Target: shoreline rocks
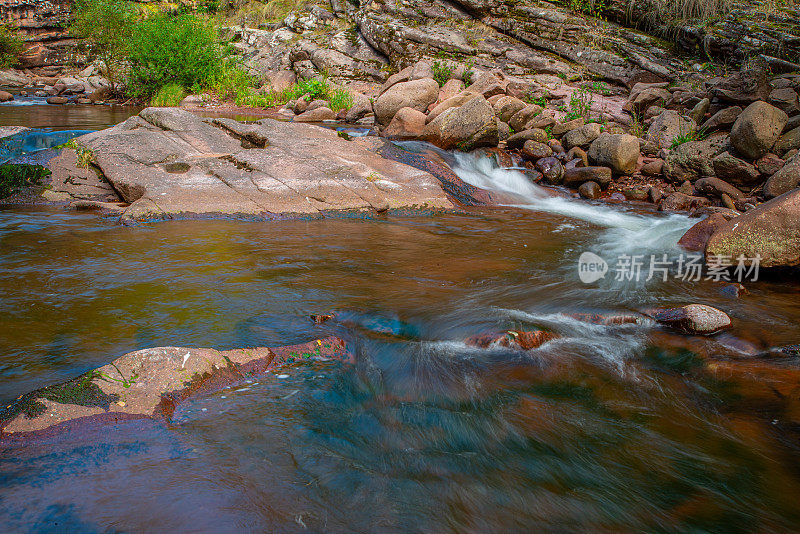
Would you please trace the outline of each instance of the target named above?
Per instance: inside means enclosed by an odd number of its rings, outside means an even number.
[[[108,423],[134,418],[170,419],[177,405],[191,396],[207,394],[244,380],[245,376],[256,376],[282,366],[311,361],[353,361],[344,341],[336,337],[328,337],[301,344],[274,348],[260,347],[223,351],[201,348],[162,347],[141,350],[126,354],[107,365],[62,384],[47,387],[24,395],[0,413],[0,443],[13,439],[22,439],[55,433],[76,424],[86,424],[96,421]]]

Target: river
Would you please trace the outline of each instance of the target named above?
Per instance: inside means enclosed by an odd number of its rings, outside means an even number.
[[[315,221],[180,221],[125,227],[93,215],[54,208],[0,207],[0,402],[7,403],[29,390],[65,380],[135,349],[157,346],[238,347],[288,345],[330,334],[342,336],[356,354],[356,363],[301,363],[181,405],[169,427],[154,421],[136,421],[0,450],[0,518],[6,531],[325,531],[508,532],[711,531],[722,532],[793,531],[800,522],[796,435],[758,406],[742,402],[741,384],[694,373],[703,356],[652,323],[603,326],[584,320],[582,314],[615,315],[661,306],[701,303],[721,308],[733,318],[734,328],[716,338],[720,343],[759,349],[796,343],[800,306],[797,285],[770,278],[751,284],[738,298],[728,285],[705,280],[615,280],[615,258],[634,254],[680,256],[675,242],[694,221],[682,216],[545,195],[516,172],[497,169],[487,160],[457,155],[452,166],[465,182],[516,195],[516,206],[421,218],[392,217],[364,220],[344,217]],[[503,348],[477,349],[465,343],[467,338],[490,330],[549,328],[561,337],[528,354]],[[607,278],[586,285],[578,278],[578,257],[589,250],[612,264]],[[308,315],[335,312],[338,320],[315,326]]]

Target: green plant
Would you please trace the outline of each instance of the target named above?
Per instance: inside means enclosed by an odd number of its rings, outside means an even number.
[[[151,106],[162,107],[177,107],[183,99],[188,95],[187,91],[181,86],[173,82],[162,87],[151,100]]]
[[[15,30],[5,24],[0,24],[0,68],[4,69],[15,65],[18,61],[19,56],[23,53],[24,49],[23,42]]]
[[[644,128],[642,122],[642,117],[640,113],[632,112],[631,114],[632,118],[630,126],[630,134],[634,136],[639,138],[643,137],[645,133]]]
[[[160,89],[169,84],[176,84],[188,88],[197,88],[208,85],[221,78],[228,69],[223,49],[218,40],[217,29],[209,19],[194,15],[184,15],[170,17],[161,13],[140,22],[134,26],[130,39],[129,55],[130,67],[129,92],[136,97],[150,98]]]
[[[436,80],[440,87],[444,85],[451,78],[454,71],[453,67],[446,63],[438,61],[434,61],[432,68],[434,79]]]
[[[472,85],[473,81],[474,73],[473,66],[474,68],[474,61],[470,59],[465,62],[465,66],[464,71],[462,76],[462,80],[467,87]]]
[[[562,110],[567,112],[565,119],[567,121],[573,120],[579,118],[583,118],[588,120],[592,102],[593,102],[593,95],[586,87],[577,87],[570,96],[569,106],[561,108]]]
[[[41,180],[51,174],[49,170],[43,167],[37,165],[17,164],[4,164],[0,166],[0,199],[8,197],[20,188],[40,184]]]
[[[91,57],[99,59],[104,63],[106,76],[110,83],[112,91],[117,91],[118,87],[124,76],[124,72],[128,54],[129,39],[135,23],[135,11],[129,2],[122,0],[76,0],[74,11],[74,18],[70,28],[71,34],[84,39],[86,50]]]
[[[343,89],[334,89],[328,93],[328,101],[330,105],[330,110],[337,111],[344,109],[349,110],[354,104],[352,95],[347,91]]]
[[[600,81],[594,81],[591,86],[591,91],[597,94],[601,94],[605,96],[609,96],[611,92],[611,89],[608,83]]]
[[[607,0],[568,0],[569,7],[575,12],[595,17],[601,17],[607,6]]]
[[[694,129],[684,132],[682,126],[680,131],[671,141],[670,149],[674,149],[687,142],[694,141],[700,141],[708,137],[709,133],[706,129],[702,128],[695,130]]]
[[[94,153],[91,149],[81,145],[74,139],[72,139],[57,147],[59,149],[68,149],[76,152],[78,167],[87,168],[90,164],[94,163],[95,158]]]

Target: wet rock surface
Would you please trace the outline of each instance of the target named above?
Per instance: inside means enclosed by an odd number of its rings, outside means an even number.
[[[142,350],[126,354],[109,364],[63,384],[42,389],[23,396],[0,413],[0,440],[15,439],[47,430],[54,431],[68,423],[84,424],[96,419],[110,423],[136,418],[163,418],[169,420],[178,404],[193,395],[207,394],[244,380],[246,376],[256,376],[281,366],[304,361],[351,361],[343,340],[333,336],[297,345],[272,348],[261,347],[223,351],[198,348],[162,347]]]
[[[171,108],[148,108],[140,114],[112,128],[82,137],[76,141],[91,153],[96,166],[129,206],[123,215],[124,219],[154,219],[209,214],[273,217],[288,214],[316,216],[327,210],[373,210],[379,212],[394,208],[453,208],[436,179],[429,174],[382,158],[354,143],[340,138],[335,132],[311,125],[293,124],[266,119],[253,124],[244,124],[228,119],[204,121],[188,112]]]

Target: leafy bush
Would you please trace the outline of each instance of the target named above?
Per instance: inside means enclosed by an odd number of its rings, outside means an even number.
[[[330,104],[330,109],[337,111],[344,109],[349,110],[354,104],[352,96],[348,91],[341,89],[335,89],[328,93],[328,100]]]
[[[578,87],[571,95],[568,108],[561,108],[568,113],[567,114],[564,120],[568,121],[580,118],[588,119],[593,99],[592,93],[586,87]]]
[[[50,175],[50,171],[43,167],[37,165],[15,164],[4,164],[0,166],[0,199],[6,198],[15,192],[18,188],[39,184],[43,178]]]
[[[16,64],[24,49],[23,42],[16,32],[8,26],[4,24],[0,24],[0,68],[7,68]]]
[[[444,85],[451,78],[454,71],[453,67],[450,65],[439,61],[435,61],[432,66],[433,75],[440,87]]]
[[[271,94],[260,94],[254,88],[254,79],[238,66],[229,61],[221,75],[216,77],[209,82],[209,87],[211,91],[224,98],[232,99],[237,105],[255,107],[271,107],[282,102],[276,102],[275,96]]]
[[[164,85],[151,100],[151,105],[159,107],[173,107],[178,106],[183,99],[187,96],[186,90],[181,86],[174,83]]]
[[[219,42],[215,26],[207,19],[198,16],[186,15],[170,17],[161,13],[135,24],[130,38],[129,57],[131,66],[130,70],[129,89],[132,95],[139,97],[150,97],[167,84],[176,84],[186,88],[198,89],[221,78],[226,72],[225,54]]]
[[[76,0],[74,11],[74,19],[69,29],[72,34],[85,40],[85,45],[90,56],[101,59],[106,67],[106,76],[110,83],[112,90],[116,91],[124,75],[124,69],[128,54],[128,46],[132,28],[135,21],[135,11],[131,3],[123,0]]]

